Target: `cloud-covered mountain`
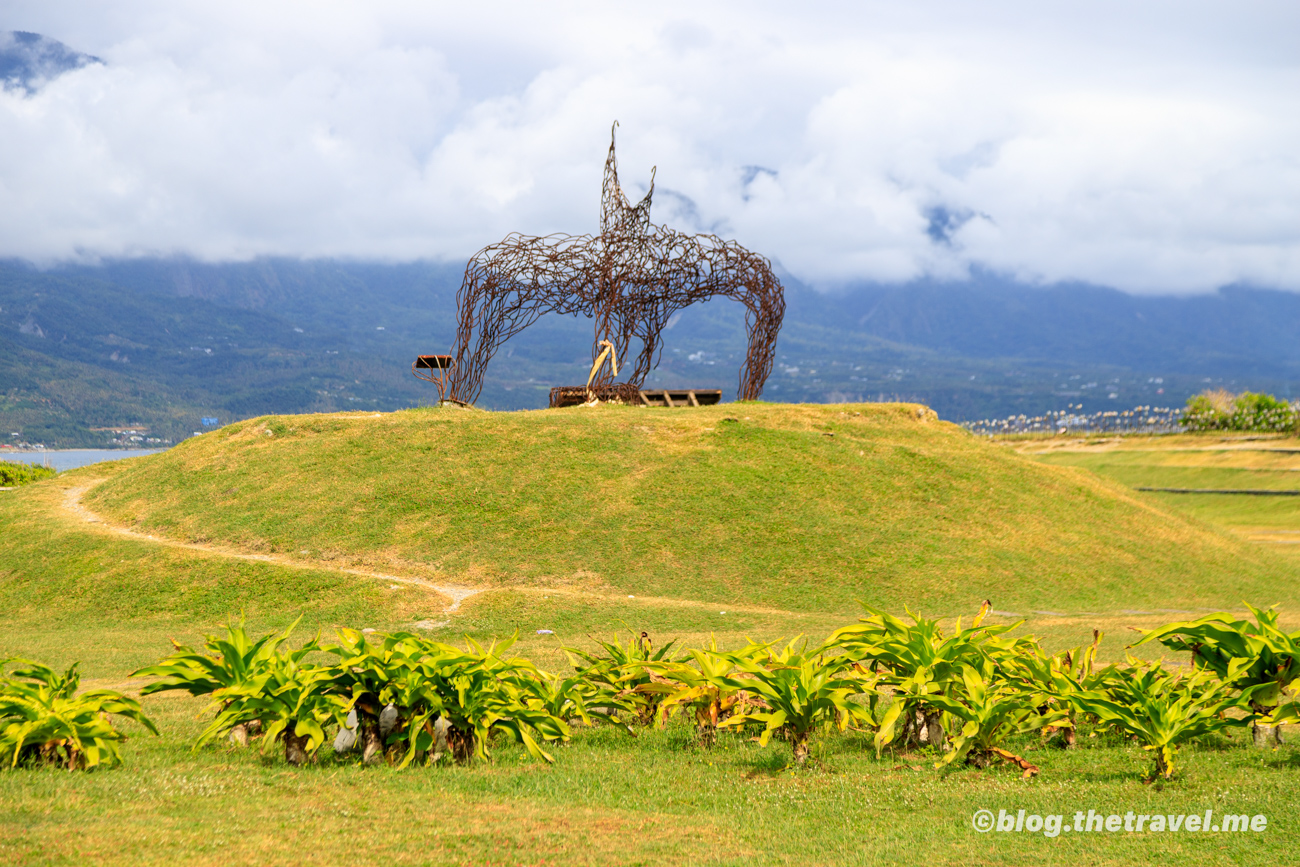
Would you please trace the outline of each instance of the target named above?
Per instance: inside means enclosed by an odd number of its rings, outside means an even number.
[[[19,90],[31,95],[44,83],[70,71],[95,63],[104,63],[100,58],[73,50],[61,42],[40,34],[22,31],[0,31],[0,80],[5,88]]]

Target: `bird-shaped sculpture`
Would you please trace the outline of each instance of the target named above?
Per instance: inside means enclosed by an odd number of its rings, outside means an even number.
[[[622,191],[618,178],[613,129],[602,189],[600,233],[596,235],[509,236],[477,253],[468,263],[458,297],[458,330],[448,382],[448,398],[463,403],[475,403],[482,391],[486,366],[501,345],[547,312],[586,315],[594,319],[593,370],[587,389],[609,389],[618,369],[595,361],[607,344],[616,358],[625,357],[633,337],[642,343],[634,363],[624,365],[626,390],[638,390],[662,353],[661,333],[675,312],[695,302],[723,295],[745,304],[749,337],[747,357],[740,373],[738,399],[757,399],[772,368],[775,346],[785,307],[782,288],[766,259],[734,243],[706,234],[684,234],[650,222],[655,170],[646,196],[633,206]]]

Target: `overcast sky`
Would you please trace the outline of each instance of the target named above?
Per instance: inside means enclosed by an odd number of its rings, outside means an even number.
[[[1082,280],[1138,292],[1197,292],[1236,282],[1300,290],[1300,2],[1107,2],[642,3],[214,2],[0,2],[0,30],[35,31],[106,61],[60,76],[32,94],[13,88],[0,92],[0,254],[37,260],[180,254],[216,261],[266,255],[458,260],[512,232],[594,232],[609,124],[618,118],[621,177],[630,193],[643,189],[657,164],[654,222],[733,237],[814,285],[964,276],[973,265],[1034,282]]]

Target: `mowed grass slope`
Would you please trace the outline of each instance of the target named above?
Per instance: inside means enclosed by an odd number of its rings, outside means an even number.
[[[86,505],[116,521],[172,539],[206,541],[336,565],[358,565],[467,585],[570,588],[778,608],[791,611],[856,612],[858,598],[892,609],[965,610],[987,596],[1001,609],[1105,609],[1234,605],[1241,599],[1274,599],[1278,579],[1295,565],[1205,525],[1173,514],[1113,483],[1071,468],[1047,466],[972,436],[915,405],[772,405],[755,403],[684,410],[608,407],[513,413],[426,409],[387,414],[269,417],[232,425],[132,465],[87,494]]]
[[[169,646],[170,636],[189,642],[243,611],[257,629],[282,629],[301,615],[304,632],[332,625],[391,625],[441,612],[448,600],[434,592],[393,593],[381,583],[327,570],[299,569],[210,555],[114,534],[100,524],[88,524],[65,510],[66,494],[91,478],[129,469],[130,460],[71,472],[0,495],[0,659],[19,655],[61,667],[80,660],[88,677],[121,679],[132,670],[157,659]]]
[[[1175,488],[1207,490],[1300,491],[1300,439],[1290,437],[1208,433],[1197,435],[1130,437],[1120,439],[1025,442],[1017,447],[1024,453],[1052,465],[1080,467],[1130,487]],[[1217,525],[1257,542],[1273,544],[1278,554],[1300,555],[1300,546],[1287,544],[1300,541],[1300,496],[1263,496],[1232,494],[1192,494],[1160,492],[1147,495],[1151,502],[1210,524]]]

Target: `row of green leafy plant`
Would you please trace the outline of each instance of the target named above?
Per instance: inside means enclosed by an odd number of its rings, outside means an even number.
[[[940,768],[1010,762],[1032,777],[1040,769],[1005,747],[1013,736],[1033,733],[1072,749],[1081,730],[1118,732],[1153,754],[1152,778],[1173,776],[1177,747],[1191,739],[1230,728],[1252,726],[1257,745],[1279,743],[1279,725],[1300,720],[1300,704],[1290,692],[1300,678],[1300,632],[1286,633],[1277,626],[1277,611],[1251,608],[1253,623],[1222,612],[1148,631],[1136,645],[1153,642],[1191,654],[1190,666],[1171,667],[1126,656],[1124,664],[1097,665],[1100,632],[1089,645],[1051,654],[1033,638],[1007,635],[1020,624],[984,625],[988,602],[969,626],[945,631],[937,620],[910,615],[909,622],[876,609],[812,647],[806,640],[750,644],[732,652],[711,645],[674,654],[672,642],[655,649],[648,635],[597,642],[598,651],[565,648],[573,671],[556,676],[509,652],[513,640],[461,648],[406,632],[387,634],[339,630],[337,643],[288,646],[292,628],[253,641],[239,622],[196,649],[176,643],[172,655],[132,675],[153,678],[143,695],[173,690],[209,698],[211,721],[197,738],[195,750],[223,736],[241,744],[260,739],[263,751],[279,743],[289,764],[310,762],[333,733],[336,753],[356,752],[365,764],[384,761],[397,765],[489,759],[494,735],[507,733],[539,760],[554,760],[547,748],[568,742],[574,725],[614,725],[635,736],[639,727],[664,725],[674,714],[688,717],[700,747],[712,747],[721,731],[745,731],[765,746],[774,736],[790,743],[795,766],[807,763],[813,738],[830,728],[871,733],[877,751],[930,746]],[[11,675],[0,666],[0,749],[11,765],[54,761],[73,769],[115,764],[121,737],[106,721],[109,714],[129,716],[157,733],[136,701],[106,689],[78,695],[75,666],[64,675],[19,659]]]
[[[1221,389],[1207,391],[1189,398],[1179,421],[1185,429],[1193,431],[1225,430],[1267,432],[1300,432],[1300,406],[1290,404],[1271,395],[1246,391],[1237,395]]]
[[[15,487],[55,476],[58,472],[52,468],[26,463],[0,460],[0,487]]]

